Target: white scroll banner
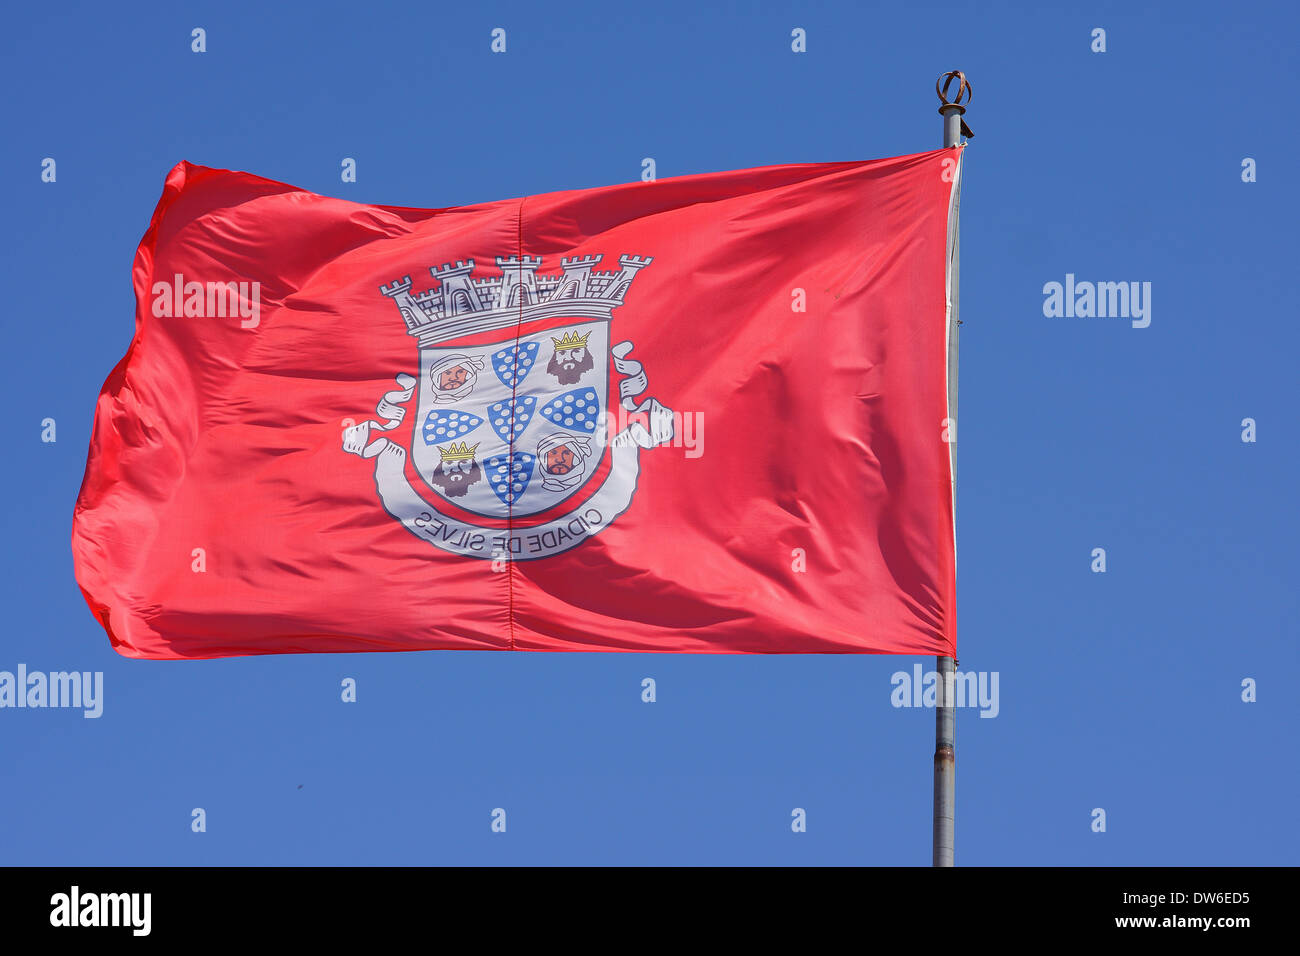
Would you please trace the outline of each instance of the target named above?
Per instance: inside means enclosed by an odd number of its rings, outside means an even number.
[[[402,389],[386,392],[376,407],[376,413],[385,419],[385,423],[370,421],[351,426],[344,431],[343,448],[345,452],[356,454],[364,458],[371,458],[381,453],[386,446],[391,444],[388,439],[381,436],[371,443],[369,439],[372,430],[385,431],[395,428],[404,420],[406,410],[403,405],[412,398],[417,380],[409,374],[401,373],[395,377]]]
[[[559,554],[595,535],[629,507],[639,476],[639,451],[669,442],[674,436],[673,412],[651,397],[638,404],[634,398],[649,386],[641,363],[627,358],[634,345],[625,341],[611,348],[616,370],[625,377],[618,385],[622,408],[644,416],[649,426],[634,420],[610,440],[611,467],[597,492],[566,515],[535,526],[507,530],[487,528],[444,515],[416,492],[404,474],[407,450],[381,435],[371,440],[372,432],[393,430],[405,418],[404,404],[412,399],[417,379],[403,373],[395,377],[401,389],[385,393],[375,411],[385,422],[369,421],[346,429],[343,439],[343,450],[364,458],[376,458],[375,481],[384,508],[413,534],[449,553],[489,560],[531,560]]]

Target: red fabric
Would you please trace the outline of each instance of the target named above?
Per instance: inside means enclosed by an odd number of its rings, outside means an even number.
[[[448,649],[955,654],[954,545],[946,402],[945,254],[953,151],[943,150],[879,161],[779,166],[612,186],[439,210],[360,205],[240,173],[181,163],[172,170],[134,263],[137,315],[134,341],[101,390],[72,539],[77,581],[119,654],[145,658],[201,658],[274,653]],[[631,403],[652,397],[694,425],[696,450],[669,443],[628,450],[639,462],[631,503],[555,554],[527,556],[529,528],[575,513],[617,472],[610,447],[592,449],[588,482],[550,509],[540,470],[521,499],[493,519],[439,494],[422,474],[413,445],[450,412],[421,366],[420,345],[381,288],[410,275],[415,295],[441,287],[429,268],[475,260],[474,280],[501,278],[496,256],[542,256],[538,278],[560,276],[562,257],[602,255],[598,271],[618,274],[620,255],[647,257],[607,324],[606,350],[592,358],[608,384],[603,408],[618,416],[620,373],[607,347],[628,340],[649,384]],[[535,384],[539,408],[560,385],[543,367],[557,338],[586,319],[552,314],[544,321],[473,334],[438,348],[482,353],[487,363],[474,380],[479,397],[510,387],[516,404]],[[245,328],[240,317],[157,316],[158,284],[178,275],[191,282],[260,282],[258,324]],[[482,526],[481,551],[469,557],[422,539],[380,500],[382,482],[418,492],[438,528]],[[521,345],[537,330],[535,364],[522,385],[496,375],[492,349]],[[418,380],[401,422],[389,430],[375,406],[403,372]],[[537,440],[553,423],[535,418],[506,450],[548,458]],[[346,428],[371,421],[360,442],[386,452],[369,459],[343,449]],[[501,440],[491,418],[465,439],[482,450]],[[480,479],[473,492],[485,501],[494,479]],[[796,288],[804,290],[806,312],[792,310]],[[445,445],[426,442],[420,454],[442,455]],[[520,554],[504,558],[501,537]]]

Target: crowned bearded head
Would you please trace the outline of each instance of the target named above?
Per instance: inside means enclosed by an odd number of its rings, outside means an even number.
[[[458,498],[464,496],[472,486],[482,479],[481,465],[474,459],[478,444],[469,448],[464,441],[446,448],[439,447],[441,461],[431,475],[431,482],[449,498]]]
[[[576,384],[585,373],[594,367],[594,358],[586,346],[591,333],[579,336],[573,331],[568,331],[559,339],[552,337],[554,352],[546,371],[557,378],[560,384]]]

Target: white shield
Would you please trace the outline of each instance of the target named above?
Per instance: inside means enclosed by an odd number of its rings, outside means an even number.
[[[418,411],[412,435],[411,459],[424,482],[452,505],[475,514],[496,518],[535,515],[577,494],[597,470],[605,445],[604,423],[608,396],[608,320],[577,321],[475,347],[439,347],[422,349]]]

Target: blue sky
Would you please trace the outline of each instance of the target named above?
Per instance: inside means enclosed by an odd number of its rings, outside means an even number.
[[[892,708],[890,675],[931,659],[880,657],[446,653],[269,656],[198,663],[119,659],[79,596],[67,543],[97,392],[132,337],[131,261],[170,167],[180,160],[243,170],[360,202],[437,207],[633,180],[652,156],[660,177],[776,163],[864,159],[923,151],[941,144],[934,76],[960,67],[975,84],[963,195],[958,555],[959,669],[999,673],[999,715],[958,712],[958,864],[1296,864],[1293,678],[1297,670],[1295,367],[1296,123],[1288,120],[1299,16],[1290,4],[687,4],[221,4],[23,5],[0,33],[4,136],[6,408],[2,669],[104,671],[104,716],[64,710],[0,710],[0,864],[929,864],[933,710]],[[1151,282],[1151,323],[1043,316],[1044,283],[1077,280]],[[342,678],[357,679],[358,703],[339,702]],[[342,157],[357,159],[358,182],[340,182]],[[507,53],[488,51],[493,27],[507,30]],[[508,810],[507,833],[489,832],[494,807]],[[642,704],[640,680],[655,677],[659,700]],[[190,52],[192,28],[207,30],[207,53]],[[793,807],[807,810],[807,833],[790,831]],[[807,30],[807,53],[790,52],[793,28]],[[207,833],[190,832],[194,807],[207,810]],[[41,182],[42,158],[57,160],[57,182]],[[1242,679],[1258,681],[1257,702],[1241,701]],[[1089,570],[1096,547],[1106,548],[1107,573]],[[42,419],[56,419],[57,441],[41,442]],[[1257,442],[1240,440],[1245,417],[1257,420]],[[1242,183],[1244,158],[1256,160],[1258,182]],[[1096,27],[1106,29],[1106,53],[1089,50]],[[1106,833],[1090,829],[1096,807],[1107,811]]]

